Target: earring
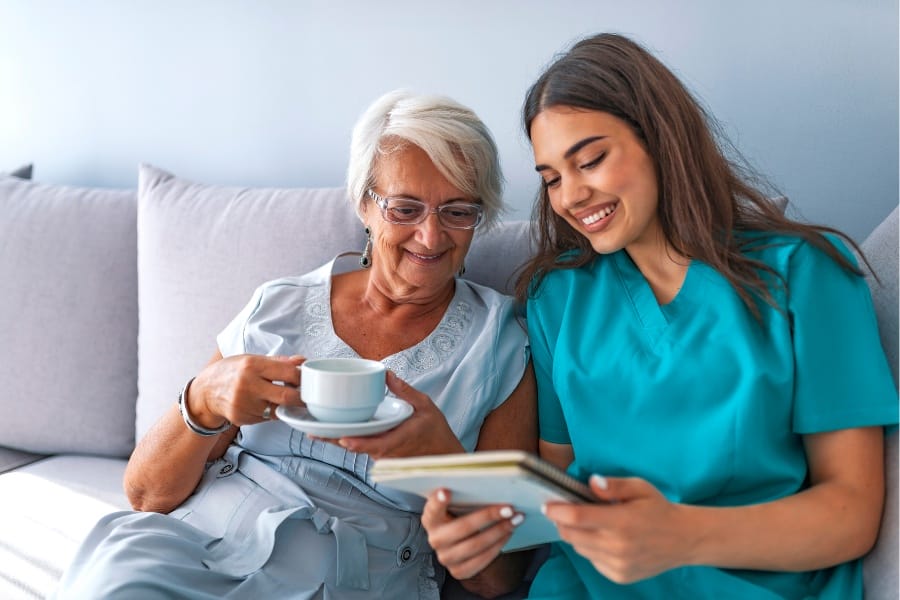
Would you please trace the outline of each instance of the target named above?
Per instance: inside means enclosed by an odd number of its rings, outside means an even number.
[[[458,272],[458,276],[461,277],[465,274],[466,270],[465,264],[463,264],[460,268]]]
[[[359,259],[359,263],[362,268],[367,269],[371,267],[371,257],[372,243],[371,232],[370,228],[366,225],[365,232],[367,239],[366,244],[362,254]]]

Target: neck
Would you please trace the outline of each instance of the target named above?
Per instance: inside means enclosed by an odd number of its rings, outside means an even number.
[[[678,253],[666,241],[649,245],[635,244],[626,247],[626,252],[648,282],[658,302],[663,305],[671,302],[680,290],[685,278],[690,262],[690,258]]]
[[[361,301],[375,313],[388,318],[399,318],[407,320],[412,320],[428,318],[436,314],[443,315],[455,292],[455,282],[452,280],[445,286],[431,294],[423,294],[421,288],[399,289],[385,289],[377,282],[370,278],[363,291]]]

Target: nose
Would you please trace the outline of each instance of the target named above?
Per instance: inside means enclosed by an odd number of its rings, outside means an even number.
[[[561,203],[563,207],[568,208],[576,207],[590,197],[590,190],[588,186],[584,184],[580,178],[576,176],[571,176],[560,181],[560,193]]]
[[[444,231],[444,226],[440,223],[437,211],[432,210],[426,217],[425,220],[415,226],[417,231],[417,240],[427,248],[434,248],[438,245],[440,238]]]

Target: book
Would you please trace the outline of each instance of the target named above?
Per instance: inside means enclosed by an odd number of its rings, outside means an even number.
[[[451,512],[458,515],[489,504],[507,504],[525,516],[524,522],[517,527],[502,550],[507,551],[523,549],[558,540],[559,536],[555,525],[542,514],[541,507],[545,502],[558,501],[577,503],[597,502],[589,487],[553,465],[528,452],[504,450],[376,460],[370,474],[373,480],[386,486],[427,497],[434,489],[442,487],[451,491]]]

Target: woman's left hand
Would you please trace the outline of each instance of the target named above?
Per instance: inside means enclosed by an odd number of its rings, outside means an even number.
[[[433,491],[428,497],[422,515],[422,524],[428,533],[428,540],[439,560],[456,580],[469,579],[481,573],[495,561],[516,527],[524,521],[524,515],[516,512],[511,505],[493,505],[480,508],[462,516],[454,516],[449,511],[451,492],[444,488]]]
[[[397,397],[412,405],[414,412],[410,417],[395,427],[381,434],[363,437],[343,437],[335,441],[341,446],[354,452],[368,454],[374,458],[396,457],[463,452],[464,448],[448,424],[444,415],[428,396],[420,392],[396,376],[392,371],[388,371],[386,379],[388,389]]]
[[[592,476],[589,486],[601,502],[593,504],[548,503],[545,507],[545,515],[556,524],[562,539],[572,545],[575,550],[590,561],[594,567],[609,579],[618,583],[631,583],[682,565],[687,554],[688,533],[682,527],[680,505],[670,502],[649,482],[636,478],[607,478]]]

